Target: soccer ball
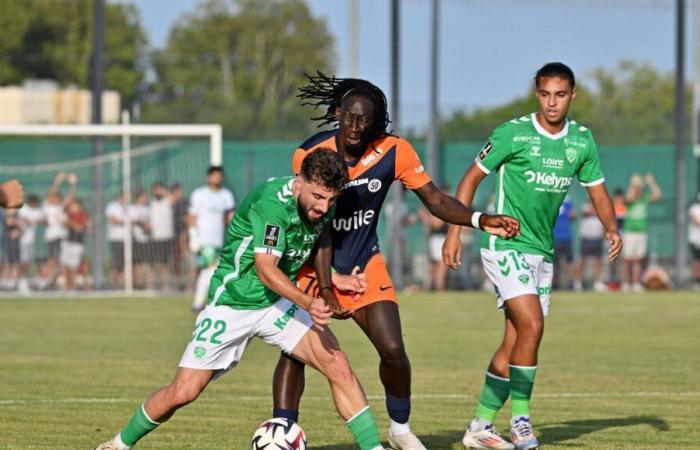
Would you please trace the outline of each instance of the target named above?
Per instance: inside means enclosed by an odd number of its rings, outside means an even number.
[[[252,450],[306,450],[306,435],[299,425],[284,418],[273,418],[261,424],[254,434],[252,440]]]

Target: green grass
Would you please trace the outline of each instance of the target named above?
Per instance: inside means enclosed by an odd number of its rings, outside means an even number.
[[[700,295],[687,293],[632,295],[556,294],[541,349],[538,375],[531,411],[536,430],[545,448],[635,449],[700,447],[700,327]],[[194,323],[185,298],[173,299],[1,300],[0,308],[0,449],[86,449],[116,434],[142,399],[171,379]],[[475,408],[488,359],[501,337],[502,318],[489,294],[415,295],[402,297],[402,322],[413,369],[413,406],[412,425],[429,449],[461,449],[461,435]],[[257,341],[251,345],[238,368],[211,384],[199,400],[176,414],[172,420],[141,442],[138,449],[248,449],[251,432],[271,414],[271,374],[279,352]],[[350,433],[333,409],[326,381],[309,369],[301,418],[311,449],[355,449]],[[353,322],[334,323],[334,328],[370,398],[384,438],[387,422],[377,370],[377,356]],[[506,431],[509,405],[497,418],[497,426]]]

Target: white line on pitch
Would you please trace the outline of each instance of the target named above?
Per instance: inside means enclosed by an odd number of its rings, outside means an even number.
[[[0,399],[0,406],[16,405],[67,404],[93,404],[116,403],[130,403],[137,402],[142,399],[130,398],[64,398],[62,399]],[[700,397],[700,392],[628,392],[606,393],[581,393],[556,393],[535,395],[539,398],[583,398],[606,397]],[[200,398],[199,403],[225,400],[248,401],[264,401],[271,400],[272,396],[213,396]],[[413,400],[429,399],[461,399],[476,398],[476,396],[464,394],[425,394],[423,395],[412,395]],[[329,400],[331,396],[303,396],[304,400],[319,401]],[[371,395],[367,398],[373,400],[383,400],[385,396]]]

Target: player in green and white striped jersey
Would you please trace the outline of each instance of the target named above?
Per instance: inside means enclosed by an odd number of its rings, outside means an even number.
[[[574,73],[562,63],[550,63],[542,67],[535,76],[535,92],[539,105],[538,112],[504,123],[496,129],[460,182],[456,197],[467,205],[471,204],[477,187],[487,174],[496,173],[496,213],[511,215],[520,221],[520,235],[510,240],[503,240],[495,236],[483,236],[481,255],[485,271],[496,287],[499,308],[504,309],[506,321],[503,341],[490,363],[479,405],[474,418],[464,436],[463,443],[467,448],[536,449],[539,444],[532,430],[529,417],[529,404],[537,366],[537,354],[543,331],[544,316],[548,315],[553,269],[553,228],[559,209],[575,176],[586,189],[598,216],[606,230],[606,238],[610,245],[609,258],[614,261],[620,254],[622,243],[617,227],[613,205],[605,186],[593,137],[588,129],[567,118],[570,103],[576,95]],[[514,446],[501,438],[493,427],[493,419],[510,395],[512,405],[511,436]],[[444,263],[455,268],[461,263],[461,245],[459,241],[459,227],[451,226],[443,247]]]
[[[127,450],[169,418],[180,408],[195,400],[211,381],[237,365],[251,339],[257,337],[319,370],[329,381],[338,412],[345,420],[361,450],[382,450],[376,424],[363,391],[334,335],[327,326],[331,320],[332,312],[343,315],[331,286],[330,264],[332,255],[332,243],[327,225],[333,217],[335,201],[348,178],[346,168],[338,152],[321,149],[305,158],[298,176],[270,180],[253,190],[245,199],[228,228],[219,265],[212,278],[207,307],[199,314],[194,331],[171,384],[155,392],[136,411],[126,426],[113,439],[98,446],[95,450]],[[293,282],[297,271],[315,250],[314,263],[322,298],[312,297],[301,291]]]

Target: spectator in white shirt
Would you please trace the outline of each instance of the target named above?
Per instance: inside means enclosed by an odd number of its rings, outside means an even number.
[[[209,281],[218,261],[218,256],[224,241],[225,228],[233,216],[235,205],[234,195],[222,186],[224,178],[223,169],[217,166],[211,166],[208,170],[207,185],[196,189],[191,195],[189,213],[189,242],[190,250],[197,253],[199,269],[192,308],[195,313],[202,310],[206,302]]]
[[[693,262],[692,271],[693,281],[696,289],[700,289],[700,192],[698,192],[695,202],[690,206],[689,213],[689,225],[688,238],[691,248]]]
[[[164,184],[158,182],[153,185],[152,190],[152,197],[150,203],[150,245],[151,249],[150,254],[151,271],[160,273],[160,290],[171,290],[170,282],[169,270],[172,266],[172,262],[175,256],[175,238],[174,199]]]
[[[593,289],[599,292],[604,292],[608,289],[602,281],[602,269],[605,229],[597,217],[594,209],[589,202],[582,208],[582,216],[579,229],[580,245],[580,258],[578,268],[575,274],[574,287],[575,291],[581,291],[583,287],[582,282],[587,260],[593,258],[593,272],[594,276]]]
[[[110,274],[110,282],[114,288],[123,287],[124,283],[124,266],[125,262],[124,255],[124,248],[126,236],[126,218],[127,211],[125,203],[124,195],[120,194],[117,198],[108,204],[106,209],[107,225],[107,236],[109,244],[111,257]]]
[[[45,220],[44,212],[39,202],[38,196],[32,194],[28,196],[26,204],[19,210],[18,214],[22,231],[22,235],[20,241],[20,278],[18,288],[21,291],[27,292],[29,288],[26,277],[32,265],[35,261],[36,227]]]
[[[133,256],[134,286],[153,288],[152,278],[148,264],[150,221],[150,214],[148,194],[144,191],[140,191],[135,194],[133,203],[129,206],[128,211],[132,224]]]

